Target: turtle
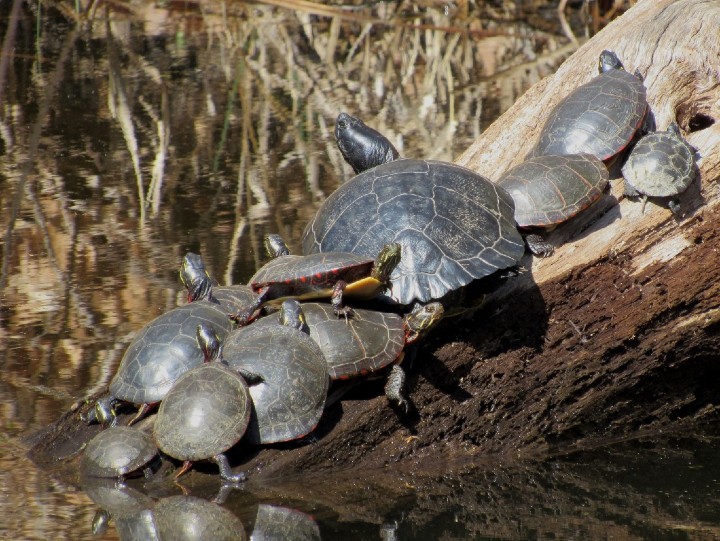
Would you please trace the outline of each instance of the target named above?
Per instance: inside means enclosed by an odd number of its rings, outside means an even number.
[[[557,104],[543,127],[537,144],[531,152],[531,156],[588,153],[608,163],[623,152],[636,136],[650,129],[653,121],[646,98],[646,90],[639,72],[632,74],[625,71],[622,63],[613,51],[603,50],[599,57],[599,75],[577,88]]]
[[[328,366],[328,372],[331,380],[343,380],[376,372],[393,363],[399,364],[403,357],[404,346],[414,343],[423,336],[442,318],[444,311],[442,304],[434,302],[426,305],[417,304],[413,310],[404,317],[394,313],[356,308],[353,317],[345,321],[337,319],[329,305],[320,303],[302,303],[302,311],[310,336],[320,347]],[[395,373],[386,389],[386,394],[391,401],[407,410],[407,401],[401,393],[403,375]],[[255,323],[258,327],[273,325],[272,319],[266,318]]]
[[[251,414],[251,401],[247,382],[239,373],[220,361],[220,340],[213,328],[201,323],[196,329],[198,345],[203,349],[205,363],[182,374],[173,385],[160,405],[153,430],[154,439],[158,448],[170,457],[184,461],[183,467],[175,474],[176,478],[186,472],[193,462],[208,459],[219,465],[221,479],[236,483],[246,480],[243,473],[233,474],[224,453],[238,442],[246,432]]]
[[[270,260],[253,275],[249,282],[251,288],[259,294],[250,308],[228,315],[242,326],[254,320],[259,309],[267,303],[277,305],[288,298],[297,298],[302,300],[322,298],[330,298],[336,315],[346,317],[352,314],[352,309],[343,305],[343,297],[366,299],[377,296],[386,289],[390,273],[396,268],[401,258],[400,244],[388,243],[379,247],[374,260],[364,256],[346,252],[330,252],[303,256],[293,255],[283,255]],[[284,244],[270,247],[271,243],[266,241],[266,247],[278,254]],[[280,237],[274,237],[274,241],[281,242]]]
[[[182,279],[188,289],[190,303],[170,310],[154,319],[140,330],[126,350],[113,378],[109,385],[109,394],[97,401],[95,407],[86,418],[87,423],[98,421],[104,424],[116,424],[115,405],[120,402],[140,405],[138,413],[130,422],[136,422],[155,404],[162,400],[178,377],[188,370],[203,363],[203,354],[196,340],[196,327],[202,323],[212,326],[222,338],[236,326],[227,317],[228,312],[242,310],[254,302],[256,295],[246,286],[213,287],[211,278],[207,273],[198,271],[202,263],[194,253],[185,255],[181,272]]]
[[[277,319],[271,316],[266,317],[273,325],[261,325],[262,319],[246,327],[242,327],[230,333],[222,344],[222,358],[232,368],[241,372],[248,380],[252,402],[252,414],[246,438],[252,444],[265,444],[298,439],[310,433],[318,423],[325,405],[329,381],[327,363],[320,348],[310,337],[299,302],[293,298],[282,303]]]
[[[635,145],[622,169],[625,184],[624,195],[631,197],[642,197],[642,212],[649,197],[671,198],[667,205],[676,216],[681,216],[681,210],[677,201],[672,198],[686,190],[696,177],[697,170],[695,149],[684,140],[677,123],[672,122],[665,132],[656,132],[645,135]]]
[[[152,509],[156,502],[151,497],[131,487],[116,479],[82,476],[82,489],[91,500],[97,504],[100,508],[95,514],[92,521],[92,532],[98,536],[103,534],[111,518],[115,521],[115,527],[121,539],[142,539],[150,541],[157,538],[152,520]],[[132,532],[136,535],[125,536],[124,534]]]
[[[387,243],[400,243],[403,257],[390,276],[390,296],[402,305],[437,300],[475,280],[516,265],[524,252],[524,243],[515,226],[513,200],[505,190],[469,169],[448,162],[414,159],[398,159],[376,165],[344,183],[324,201],[304,231],[302,241],[303,253],[310,254],[338,251],[370,256]],[[346,147],[354,150],[344,157],[355,168],[366,162],[362,151],[365,146],[372,144],[372,133],[368,133],[360,123],[337,132],[339,147],[351,140],[359,144]]]
[[[345,159],[351,166],[356,174],[371,168],[378,164],[396,160],[399,156],[398,151],[387,138],[372,128],[363,123],[360,119],[343,112],[341,112],[336,119],[335,132],[338,148]],[[347,136],[344,132],[352,132],[353,136]]]
[[[600,198],[608,183],[609,175],[607,168],[602,161],[590,154],[571,154],[567,155],[549,155],[530,158],[512,168],[498,179],[497,183],[509,192],[515,202],[515,220],[520,230],[533,231],[540,229],[548,230],[571,218]],[[543,238],[541,234],[531,232],[525,236],[526,243],[533,254],[543,257],[552,255],[554,247]]]
[[[158,451],[151,437],[143,431],[135,427],[115,426],[102,431],[92,438],[87,444],[84,450],[81,466],[81,471],[85,476],[107,478],[123,478],[134,473],[141,471],[148,477],[152,472],[152,468],[148,465],[153,458],[157,456]]]
[[[161,498],[153,509],[154,520],[159,538],[165,540],[171,539],[175,541],[245,541],[246,533],[242,522],[234,513],[218,504],[196,497],[184,495]]]
[[[321,540],[320,530],[317,523],[313,517],[299,510],[279,505],[274,505],[266,503],[260,503],[257,508],[251,538],[253,540],[301,540],[306,541]]]

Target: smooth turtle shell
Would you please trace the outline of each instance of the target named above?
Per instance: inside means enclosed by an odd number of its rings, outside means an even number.
[[[397,314],[354,308],[352,316],[347,319],[337,317],[331,305],[318,303],[302,303],[302,310],[312,338],[320,347],[327,363],[330,379],[345,379],[374,372],[394,362],[400,355],[405,345],[405,332],[403,318]],[[276,318],[268,317],[258,321],[252,326],[263,327],[277,326]]]
[[[539,141],[533,151],[533,156],[589,153],[604,161],[621,152],[633,138],[642,124],[647,111],[646,90],[641,79],[632,74],[620,69],[614,69],[600,74],[587,83],[577,88],[559,103],[549,117],[541,133]]]
[[[315,520],[309,515],[296,509],[263,503],[259,504],[255,518],[251,539],[256,540],[286,540],[321,541],[321,536],[319,528]]]
[[[275,320],[272,326],[254,324],[236,330],[229,334],[223,346],[223,359],[231,368],[244,370],[259,375],[263,381],[256,383],[251,381],[250,392],[252,399],[252,414],[247,433],[248,441],[257,444],[271,443],[299,438],[311,432],[317,424],[324,408],[329,382],[327,364],[319,347],[307,334],[292,327],[281,325]]]
[[[289,255],[281,256],[271,260],[258,270],[250,280],[249,285],[256,291],[271,285],[274,289],[270,297],[276,299],[281,297],[294,296],[302,298],[322,296],[329,296],[333,286],[337,281],[342,280],[349,284],[345,291],[351,296],[353,283],[369,276],[373,268],[374,260],[369,258],[351,253],[324,253],[305,256]]]
[[[623,177],[639,193],[654,197],[669,197],[680,194],[688,188],[694,179],[696,171],[694,150],[679,136],[670,132],[655,132],[642,137],[635,146],[622,169]]]
[[[515,226],[513,200],[507,192],[483,177],[465,168],[445,162],[404,159],[383,164],[360,174],[340,186],[322,205],[304,231],[303,240],[304,253],[343,251],[374,257],[386,243],[399,242],[402,248],[401,261],[391,275],[391,296],[400,303],[408,305],[415,300],[423,302],[439,299],[448,293],[496,271],[515,265],[524,253],[524,244]]]
[[[251,290],[243,286],[213,288],[211,300],[201,300],[175,308],[158,317],[143,327],[127,349],[109,386],[110,394],[118,399],[137,404],[158,402],[163,399],[179,376],[203,362],[204,356],[197,343],[196,329],[201,322],[215,329],[221,340],[235,327],[226,314],[235,313],[251,304],[256,296]]]
[[[197,367],[180,376],[160,405],[154,427],[154,436],[158,448],[168,455],[177,459],[193,461],[207,459],[224,452],[240,440],[246,431],[250,417],[251,405],[249,390],[246,382],[237,372],[218,362],[210,362]]]
[[[561,156],[541,156],[529,159],[517,165],[503,175],[497,182],[510,193],[515,203],[515,219],[519,227],[548,227],[568,220],[597,200],[607,185],[609,177],[608,170],[602,161],[588,154]]]
[[[81,467],[84,476],[108,478],[122,476],[138,470],[147,464],[151,459],[157,455],[157,449],[151,437],[138,428],[125,426],[116,426],[105,429],[90,440],[85,448]]]

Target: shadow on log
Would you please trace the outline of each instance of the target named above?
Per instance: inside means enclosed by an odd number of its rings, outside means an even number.
[[[612,180],[612,193],[581,219],[562,226],[548,238],[558,246],[553,258],[523,260],[529,271],[503,285],[472,318],[449,323],[420,346],[408,383],[415,410],[405,420],[390,408],[379,387],[374,399],[348,397],[327,411],[311,444],[285,446],[235,453],[234,464],[253,478],[353,467],[369,468],[390,465],[400,470],[480,457],[497,461],[537,458],[635,437],[696,427],[719,418],[720,342],[720,212],[716,183],[720,175],[720,14],[718,0],[643,0],[577,51],[555,74],[533,87],[457,160],[494,180],[521,160],[534,143],[550,110],[571,90],[595,76],[598,54],[604,49],[613,49],[631,72],[638,68],[645,78],[650,104],[660,130],[676,119],[700,154],[701,187],[682,198],[685,218],[677,222],[669,210],[649,203],[644,214],[639,203],[622,199],[622,179]]]

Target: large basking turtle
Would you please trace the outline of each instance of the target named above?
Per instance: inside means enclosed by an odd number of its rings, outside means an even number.
[[[210,276],[205,272],[199,256],[189,253],[183,261],[181,277],[188,289],[190,303],[173,309],[157,317],[141,329],[127,349],[109,385],[109,395],[98,401],[88,420],[114,424],[115,420],[114,408],[118,401],[137,405],[141,408],[134,420],[145,414],[150,406],[162,400],[180,375],[203,362],[203,353],[197,342],[196,329],[201,324],[211,326],[222,338],[236,326],[226,317],[229,312],[241,311],[254,302],[256,296],[250,289],[243,286],[213,287]]]
[[[669,198],[668,206],[676,216],[681,214],[680,206],[673,198],[686,190],[692,184],[697,172],[694,149],[683,139],[678,125],[673,121],[665,132],[655,132],[642,137],[634,147],[622,169],[623,176],[625,180],[625,195],[631,197],[642,197],[643,211],[648,197]]]
[[[405,305],[436,300],[474,280],[515,265],[524,253],[524,243],[515,226],[513,200],[505,190],[470,170],[450,163],[428,160],[401,159],[380,164],[359,174],[342,185],[324,202],[304,231],[303,250],[305,254],[339,251],[350,252],[372,257],[386,244],[399,243],[402,247],[402,259],[391,275],[391,297]],[[340,146],[345,139],[372,141],[361,123],[338,132]],[[350,147],[362,154],[357,162],[354,155],[344,156],[355,169],[366,160],[362,152],[363,144]]]
[[[252,414],[246,437],[252,443],[261,444],[292,440],[303,437],[315,428],[324,409],[329,381],[327,364],[320,348],[309,336],[299,301],[292,299],[283,302],[278,316],[267,316],[273,325],[264,325],[262,320],[234,331],[228,335],[222,347],[222,358],[233,369],[240,371],[248,379],[252,401]]]
[[[543,238],[540,233],[532,231],[552,229],[558,224],[570,219],[599,199],[608,183],[609,175],[604,163],[590,154],[560,155],[531,157],[508,171],[496,182],[510,193],[515,203],[515,220],[520,228],[529,232],[524,239],[533,254],[544,257],[552,254],[555,248]]]
[[[645,131],[651,124],[652,119],[646,99],[646,90],[639,74],[628,73],[615,53],[605,50],[599,57],[599,75],[587,83],[574,90],[557,105],[544,125],[538,143],[532,152],[533,156],[588,153],[605,162],[617,155],[625,149],[641,128]]]
[[[335,251],[304,256],[284,255],[289,253],[279,236],[273,235],[265,239],[266,249],[276,256],[258,270],[250,280],[249,285],[258,295],[254,302],[243,310],[229,316],[243,325],[248,323],[254,319],[258,310],[267,303],[278,305],[288,298],[296,298],[302,300],[325,298],[330,298],[336,315],[348,315],[352,311],[343,304],[343,298],[370,299],[381,293],[387,288],[390,274],[402,259],[400,245],[396,243],[389,243],[379,246],[374,260],[354,253]]]
[[[251,401],[247,383],[239,373],[219,361],[220,342],[217,334],[208,326],[202,324],[197,327],[197,340],[204,354],[206,362],[181,375],[174,384],[160,405],[154,427],[154,437],[158,448],[166,454],[185,463],[175,476],[179,476],[191,466],[192,462],[209,459],[219,466],[221,478],[235,483],[244,480],[246,476],[241,473],[233,474],[224,453],[239,441],[246,432],[251,415]]]

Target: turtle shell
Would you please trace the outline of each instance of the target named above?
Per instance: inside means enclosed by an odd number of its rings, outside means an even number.
[[[680,194],[688,188],[694,179],[696,173],[695,152],[673,127],[665,132],[655,132],[642,137],[634,147],[622,169],[623,178],[639,193],[654,197],[669,197]]]
[[[124,476],[140,469],[157,455],[157,449],[151,437],[143,431],[137,428],[128,426],[114,426],[102,431],[90,440],[85,448],[81,468],[85,476],[107,478]]]
[[[628,145],[642,125],[648,109],[646,98],[646,90],[640,78],[621,69],[612,69],[601,74],[573,91],[559,103],[550,115],[541,133],[540,138],[533,152],[533,156],[589,153],[604,161],[618,154]]]
[[[348,319],[338,318],[331,305],[319,303],[302,303],[302,309],[311,337],[319,346],[326,360],[330,378],[334,380],[351,378],[357,375],[365,375],[385,367],[397,359],[405,346],[405,330],[403,318],[397,314],[354,308],[352,316]],[[263,327],[278,326],[273,318],[264,318],[253,324],[258,328]]]
[[[319,347],[306,333],[292,327],[281,325],[274,320],[274,325],[262,325],[258,322],[230,333],[223,345],[223,359],[232,368],[259,375],[262,380],[250,386],[253,407],[247,438],[252,443],[261,444],[292,440],[303,436],[312,431],[320,419],[326,399],[329,381],[327,364]]]
[[[529,159],[512,168],[496,182],[509,192],[515,203],[515,219],[519,227],[549,227],[569,219],[599,199],[608,182],[609,176],[607,169],[603,162],[589,154],[560,156],[541,156]]]
[[[238,442],[245,433],[250,418],[251,404],[247,383],[237,372],[218,362],[209,362],[195,368],[179,377],[160,405],[154,427],[154,436],[158,448],[168,455],[179,460],[192,461],[207,459],[224,452]]]
[[[109,386],[110,393],[117,399],[137,404],[158,402],[163,399],[177,378],[186,371],[201,364],[204,359],[196,338],[196,328],[202,322],[215,329],[221,340],[235,326],[226,314],[235,312],[252,303],[255,296],[249,289],[243,286],[213,288],[211,299],[198,301],[175,308],[156,318],[142,328],[127,349]]]
[[[513,200],[507,192],[483,177],[465,168],[447,162],[403,159],[380,165],[360,174],[340,186],[322,205],[304,231],[303,248],[305,254],[336,251],[350,252],[372,257],[387,243],[397,242],[401,245],[402,259],[391,275],[391,296],[403,304],[410,304],[415,300],[425,302],[440,298],[472,281],[516,264],[524,253],[524,243],[515,226]]]
[[[325,297],[329,296],[333,285],[340,280],[345,281],[348,285],[344,293],[352,297],[352,284],[369,276],[373,268],[374,260],[363,256],[350,253],[334,253],[330,252],[305,256],[291,255],[282,256],[271,260],[258,270],[248,283],[256,292],[268,286],[275,288],[270,298],[277,299],[290,296],[302,298]]]

